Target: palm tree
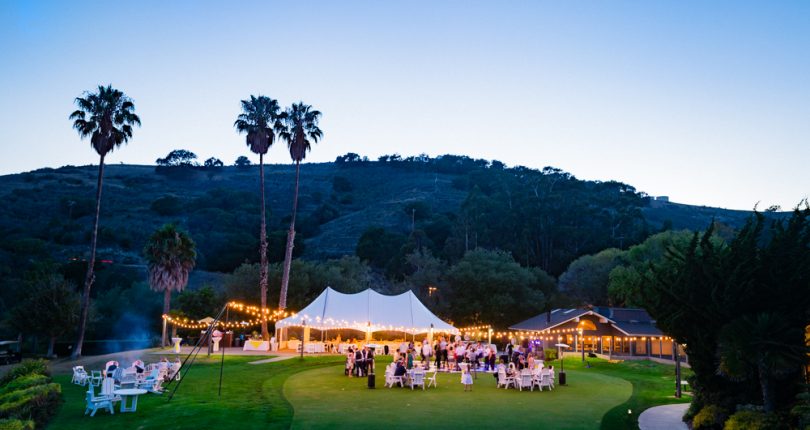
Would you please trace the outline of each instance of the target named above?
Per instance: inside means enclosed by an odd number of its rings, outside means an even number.
[[[180,292],[184,289],[188,281],[189,273],[195,265],[196,259],[196,251],[195,244],[187,233],[178,229],[172,224],[166,224],[154,232],[149,239],[144,249],[144,253],[148,263],[148,279],[151,290],[164,292],[164,300],[163,315],[169,315],[171,295],[173,290]],[[162,345],[167,346],[167,332],[166,327],[164,323],[162,333]]]
[[[85,92],[82,97],[76,97],[75,103],[79,109],[73,112],[69,117],[81,138],[90,137],[91,146],[100,156],[97,184],[96,203],[96,209],[91,239],[89,260],[83,289],[77,341],[72,353],[72,359],[76,359],[81,355],[90,303],[90,290],[95,279],[94,270],[99,220],[105,156],[110,152],[129,140],[132,136],[132,126],[141,124],[139,117],[134,112],[134,105],[131,99],[122,92],[109,86],[98,86],[97,92]]]
[[[234,124],[238,132],[246,134],[246,143],[252,152],[259,155],[259,166],[261,197],[260,255],[260,292],[262,309],[266,309],[268,277],[267,243],[265,205],[265,195],[263,157],[275,140],[276,131],[280,130],[282,126],[281,121],[280,107],[277,100],[264,96],[255,97],[251,95],[249,100],[241,100],[242,110]],[[265,340],[269,340],[269,334],[266,320],[262,320],[262,335]]]
[[[288,233],[279,304],[279,309],[285,309],[295,234],[295,226],[299,188],[300,162],[305,158],[306,154],[311,148],[311,143],[317,143],[322,137],[322,130],[317,126],[321,115],[320,111],[315,110],[309,105],[299,102],[287,109],[283,118],[284,127],[280,134],[281,138],[286,142],[292,159],[296,165],[296,177],[292,213],[290,225]]]

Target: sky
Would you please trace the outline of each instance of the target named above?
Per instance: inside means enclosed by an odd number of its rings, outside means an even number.
[[[810,194],[810,2],[682,1],[482,1],[374,1],[240,2],[204,1],[72,2],[3,0],[0,4],[0,175],[42,168],[99,163],[97,154],[74,131],[68,118],[76,97],[100,84],[111,84],[132,98],[142,122],[131,141],[108,156],[107,163],[152,164],[173,149],[188,149],[203,159],[214,156],[231,165],[240,154],[257,161],[233,127],[242,99],[261,94],[277,99],[284,106],[301,100],[322,112],[323,141],[314,146],[306,161],[326,162],[350,151],[375,159],[382,154],[457,154],[535,168],[556,166],[582,179],[623,181],[653,196],[666,195],[674,202],[738,209],[779,205],[788,210]],[[288,151],[279,143],[269,151],[268,163],[290,163]]]

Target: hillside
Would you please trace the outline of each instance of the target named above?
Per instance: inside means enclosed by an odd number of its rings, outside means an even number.
[[[299,217],[297,255],[311,260],[354,254],[361,235],[370,227],[382,227],[388,231],[404,234],[410,233],[414,205],[426,208],[432,218],[441,216],[446,235],[462,235],[469,248],[474,226],[464,215],[463,204],[479,192],[491,200],[487,209],[477,209],[477,213],[493,213],[504,206],[500,200],[504,186],[511,206],[514,194],[522,193],[519,182],[506,182],[502,173],[487,173],[485,169],[462,169],[457,172],[376,162],[306,164],[302,166]],[[99,241],[99,259],[132,265],[142,265],[141,252],[145,239],[154,229],[167,222],[175,222],[187,228],[197,242],[201,254],[198,266],[206,270],[228,272],[245,260],[255,260],[258,226],[258,176],[256,167],[168,168],[158,170],[153,166],[111,165],[106,167]],[[26,173],[0,176],[0,230],[5,239],[0,254],[0,261],[9,261],[11,254],[29,254],[34,257],[50,257],[63,262],[82,257],[86,251],[92,219],[97,166],[68,167],[44,169]],[[714,219],[732,227],[740,226],[751,213],[654,201],[642,197],[634,205],[640,205],[642,226],[634,237],[624,233],[622,247],[639,241],[646,232],[658,230],[664,225],[673,228],[702,229]],[[267,198],[272,261],[282,259],[294,183],[294,170],[292,165],[268,165],[266,169]],[[584,214],[593,205],[608,206],[612,204],[577,195],[563,189],[561,197],[571,196],[568,205],[581,205]],[[486,232],[474,232],[474,239],[486,245]],[[560,173],[532,171],[543,179]],[[587,241],[581,241],[573,250],[587,251]],[[578,181],[595,190],[604,184]],[[565,181],[577,181],[572,176],[564,174]],[[607,246],[620,246],[615,240]]]

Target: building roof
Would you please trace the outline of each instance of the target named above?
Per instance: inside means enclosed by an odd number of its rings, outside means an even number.
[[[628,336],[660,336],[664,334],[656,327],[655,322],[644,309],[597,307],[591,309],[553,309],[550,314],[543,313],[510,327],[511,330],[538,331],[550,330],[555,328],[584,315],[595,315],[605,319],[615,328]]]

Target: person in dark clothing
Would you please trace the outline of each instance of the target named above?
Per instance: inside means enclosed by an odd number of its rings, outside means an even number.
[[[389,347],[386,343],[383,347],[384,353],[385,356],[389,355]]]

